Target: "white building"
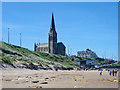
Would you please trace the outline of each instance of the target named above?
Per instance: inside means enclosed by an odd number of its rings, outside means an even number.
[[[94,60],[80,60],[80,65],[94,65]]]

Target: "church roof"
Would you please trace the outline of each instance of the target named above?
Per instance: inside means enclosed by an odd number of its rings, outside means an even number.
[[[58,44],[59,47],[61,45],[65,47],[65,45],[61,42],[56,43]]]
[[[48,43],[39,43],[41,44],[37,45],[37,47],[48,47]]]

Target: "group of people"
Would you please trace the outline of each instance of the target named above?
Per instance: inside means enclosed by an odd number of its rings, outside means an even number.
[[[108,70],[109,75],[112,76],[110,75],[114,76],[118,76],[117,75],[118,70],[113,70],[115,69],[111,70]]]
[[[118,70],[114,69],[116,70],[112,69],[114,70],[108,70],[109,75],[112,76],[117,76],[117,74]],[[102,75],[102,70],[103,72],[102,68],[100,71],[100,75]]]

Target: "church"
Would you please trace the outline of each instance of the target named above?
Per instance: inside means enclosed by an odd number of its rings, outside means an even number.
[[[52,17],[50,30],[48,35],[49,35],[48,39],[48,43],[35,43],[34,47],[34,51],[37,51],[47,53],[56,54],[65,56],[66,52],[66,48],[64,44],[61,42],[57,42],[57,33],[55,29],[55,25],[53,13],[52,12]]]

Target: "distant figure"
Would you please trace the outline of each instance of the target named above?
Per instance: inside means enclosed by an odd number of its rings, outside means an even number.
[[[117,70],[114,71],[115,75],[116,77],[117,75]]]
[[[113,77],[115,72],[113,68],[112,73]]]
[[[100,75],[102,75],[102,69],[100,72]]]
[[[111,76],[111,72],[112,73],[110,69],[109,71],[109,75]]]
[[[57,67],[55,70],[56,71],[58,71]]]

